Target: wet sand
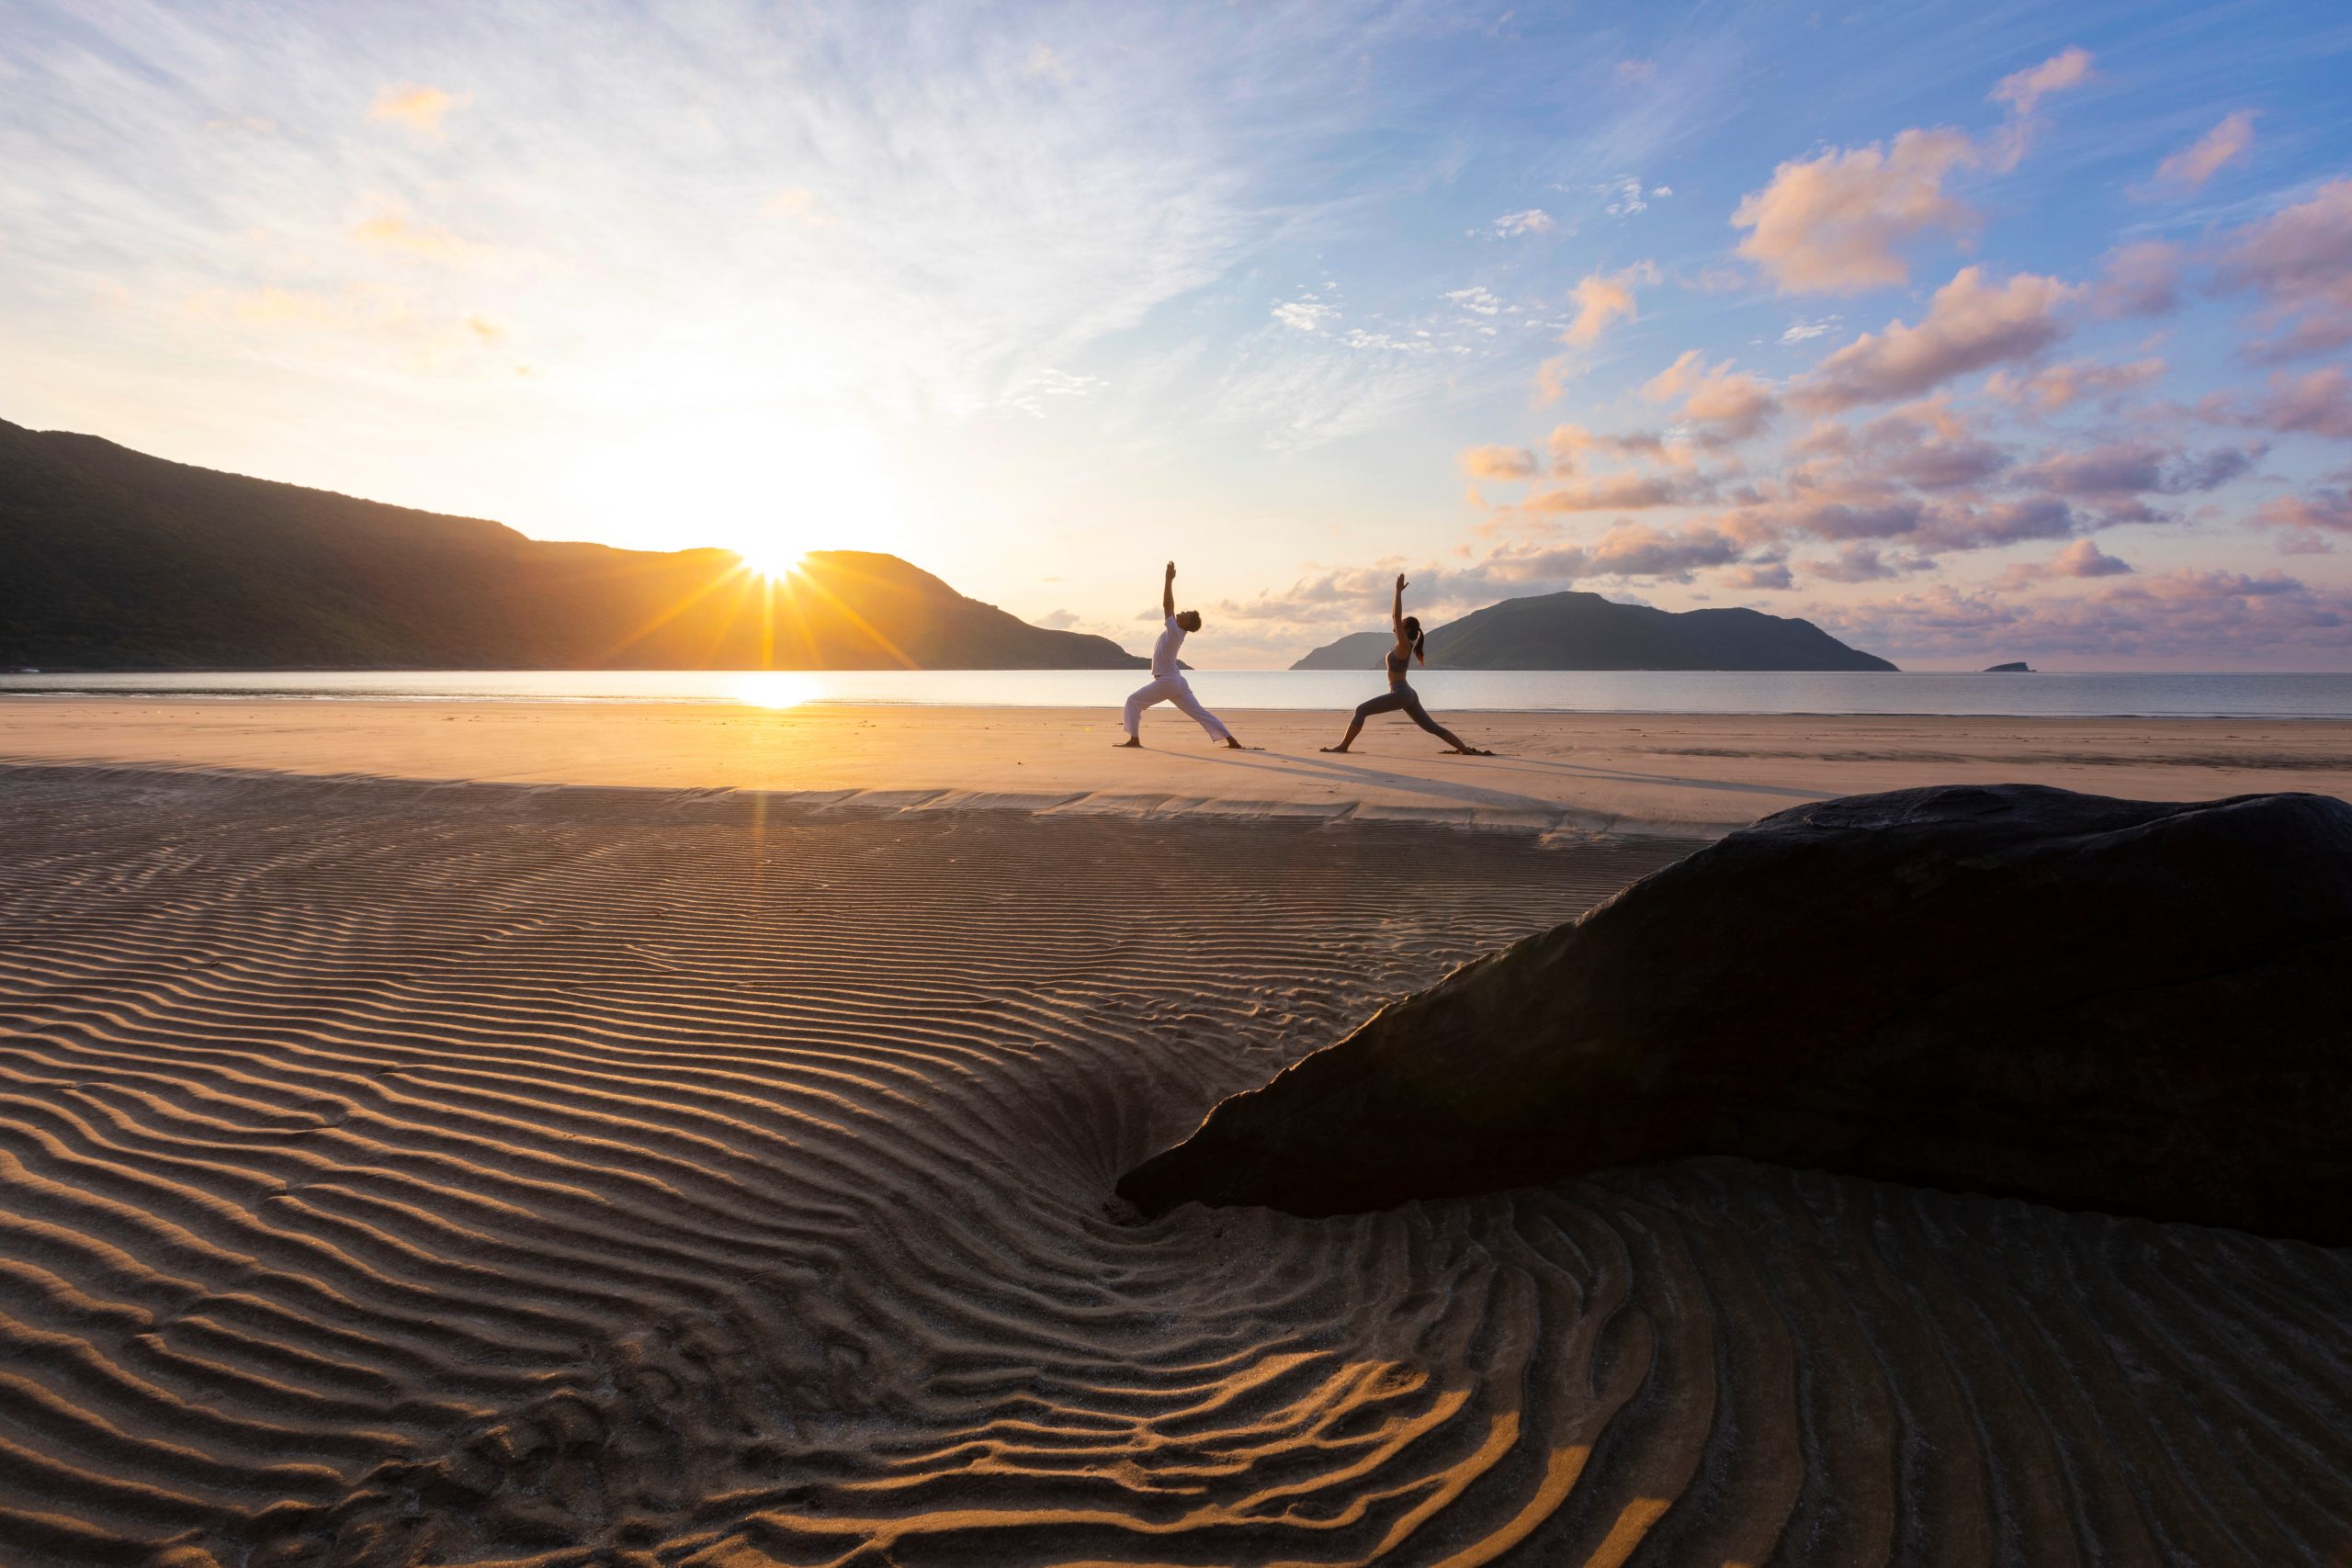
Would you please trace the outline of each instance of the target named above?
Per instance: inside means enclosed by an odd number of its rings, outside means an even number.
[[[17,768],[0,788],[0,1561],[169,1563],[888,1564],[2336,1562],[2352,1539],[2352,1253],[1712,1160],[1333,1221],[1190,1207],[1137,1225],[1105,1202],[1117,1173],[1248,1087],[1464,958],[1574,914],[1690,846],[1668,839],[1574,842],[1389,824],[906,809],[690,790],[542,789]],[[622,782],[678,786],[670,752],[614,750]]]
[[[1717,834],[1785,807],[1835,795],[1951,782],[2030,782],[2138,799],[2187,800],[2289,788],[2352,796],[2352,721],[1883,717],[1510,714],[1454,716],[1464,738],[1505,754],[1493,760],[1452,757],[1401,717],[1375,719],[1349,757],[1321,754],[1345,727],[1330,714],[1238,710],[1229,719],[1254,752],[1216,751],[1192,723],[1164,707],[1147,716],[1144,752],[1114,751],[1118,716],[1102,710],[820,706],[771,710],[730,706],[20,699],[0,700],[0,761],[120,763],[442,780],[767,791],[842,800],[854,795],[933,807],[992,804],[1070,813],[1234,818],[1288,816],[1435,821],[1530,831]]]

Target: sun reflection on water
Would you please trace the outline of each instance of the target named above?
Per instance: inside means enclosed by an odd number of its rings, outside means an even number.
[[[822,694],[821,683],[809,673],[799,671],[750,671],[732,674],[728,683],[729,694],[740,704],[772,709],[792,708],[814,700]]]

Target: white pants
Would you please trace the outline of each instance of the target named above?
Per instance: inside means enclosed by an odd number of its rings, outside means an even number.
[[[1124,715],[1125,729],[1131,739],[1137,738],[1143,710],[1162,702],[1170,702],[1202,726],[1214,739],[1231,739],[1230,733],[1219,719],[1202,705],[1182,673],[1156,678],[1126,697]]]

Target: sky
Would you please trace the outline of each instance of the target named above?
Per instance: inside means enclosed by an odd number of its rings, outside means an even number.
[[[2352,9],[2336,3],[1817,5],[1040,4],[49,4],[0,0],[0,419],[96,434],[168,458],[630,547],[888,549],[1025,618],[1148,645],[1166,558],[1208,624],[1186,652],[1204,668],[1276,667],[1331,637],[1384,625],[1395,574],[1432,624],[1500,598],[1575,587],[1671,609],[1738,604],[1806,619],[1908,668],[2352,670]]]

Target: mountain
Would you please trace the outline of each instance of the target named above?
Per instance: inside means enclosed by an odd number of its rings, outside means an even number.
[[[0,665],[51,669],[483,668],[1147,668],[1108,638],[1033,626],[892,556],[857,551],[812,552],[795,574],[773,584],[746,572],[733,552],[710,548],[661,552],[532,540],[493,521],[443,515],[168,462],[88,435],[31,431],[0,421]]]
[[[1897,666],[1838,641],[1806,620],[1769,615],[1743,607],[1672,612],[1613,602],[1591,592],[1564,592],[1502,601],[1426,632],[1430,661],[1457,668],[1500,670],[1853,671],[1893,671]],[[1383,630],[1354,633],[1316,649],[1294,663],[1293,670],[1377,668],[1394,636]]]

